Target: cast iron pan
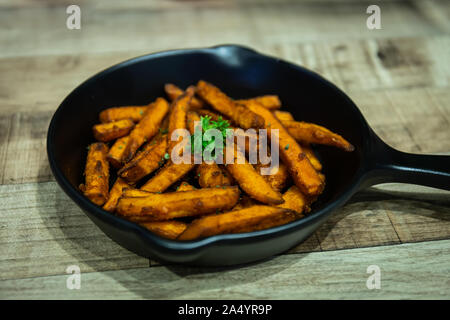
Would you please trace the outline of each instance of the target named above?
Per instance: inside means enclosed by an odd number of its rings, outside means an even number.
[[[308,237],[337,209],[359,190],[378,183],[395,182],[418,184],[450,190],[450,156],[408,154],[395,150],[384,143],[371,129],[354,103],[338,88],[318,75],[306,69],[273,57],[265,56],[245,47],[230,45],[200,49],[176,50],[146,55],[119,64],[99,73],[79,86],[64,100],[55,113],[49,127],[47,141],[48,158],[54,175],[61,187],[109,237],[124,247],[142,256],[167,262],[195,265],[223,266],[257,261],[283,252],[296,245]],[[307,217],[289,224],[257,232],[214,236],[196,241],[182,242],[167,240],[153,234],[144,228],[108,213],[90,202],[79,190],[78,186],[83,180],[82,174],[87,153],[86,146],[94,141],[91,128],[98,120],[99,111],[114,106],[147,104],[159,96],[164,96],[163,85],[169,82],[185,87],[196,83],[200,78],[216,85],[233,98],[245,98],[265,94],[279,94],[284,106],[298,119],[322,125],[342,135],[355,146],[355,151],[350,153],[329,147],[319,147],[315,149],[321,159],[327,179],[326,188]]]

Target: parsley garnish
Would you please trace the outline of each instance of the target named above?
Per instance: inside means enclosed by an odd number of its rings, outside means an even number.
[[[205,159],[207,160],[211,160],[215,159],[217,155],[216,155],[214,151],[215,147],[220,153],[223,149],[223,144],[227,137],[227,130],[230,125],[228,121],[223,119],[220,115],[217,121],[211,121],[211,116],[201,116],[201,120],[200,118],[203,133],[201,137],[202,139],[201,141],[196,141],[195,135],[191,136],[191,144],[193,152],[202,152],[203,155],[206,150],[211,154],[213,159]],[[215,129],[219,130],[222,134],[222,145],[216,147],[216,142],[214,137],[208,141],[204,140],[203,136],[208,129]],[[200,148],[200,142],[201,144],[201,151]]]

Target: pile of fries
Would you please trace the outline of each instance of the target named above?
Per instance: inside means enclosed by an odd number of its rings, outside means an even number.
[[[312,143],[337,147],[346,151],[353,151],[354,147],[342,137],[319,125],[296,121],[289,112],[280,110],[282,103],[277,95],[269,95],[243,100],[234,100],[210,83],[200,80],[196,86],[191,86],[184,91],[173,84],[165,84],[165,91],[170,102],[161,96],[147,106],[128,106],[105,109],[99,114],[100,124],[93,126],[93,135],[97,141],[89,146],[85,170],[85,183],[79,186],[86,197],[105,210],[141,225],[159,236],[179,240],[192,240],[219,234],[248,232],[265,229],[288,223],[301,218],[310,211],[310,206],[324,190],[325,176],[321,173],[322,165],[311,148]],[[269,166],[261,163],[252,164],[247,161],[250,143],[243,149],[235,148],[232,154],[243,161],[224,164],[208,161],[200,163],[174,163],[170,157],[171,152],[179,141],[171,141],[172,133],[179,128],[194,132],[193,123],[203,119],[212,120],[235,129],[267,129],[269,140],[276,131],[279,142],[279,154],[281,159],[277,170],[268,175],[260,175],[260,169]]]

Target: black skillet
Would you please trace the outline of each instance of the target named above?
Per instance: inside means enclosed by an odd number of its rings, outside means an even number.
[[[315,73],[277,58],[265,56],[247,48],[231,45],[210,48],[167,51],[139,57],[119,64],[99,73],[79,86],[64,100],[55,113],[49,126],[47,142],[48,157],[53,174],[62,188],[109,237],[126,248],[140,255],[162,261],[195,265],[223,266],[257,261],[283,252],[301,242],[314,232],[331,214],[359,190],[378,183],[391,182],[412,183],[450,190],[450,156],[408,154],[393,149],[380,140],[369,126],[356,106],[341,90]],[[157,236],[136,224],[129,222],[104,211],[90,202],[79,190],[78,186],[82,181],[86,155],[86,146],[93,141],[91,127],[98,122],[98,115],[101,110],[113,106],[146,104],[159,96],[164,96],[163,85],[169,82],[185,87],[196,83],[201,78],[216,85],[233,98],[243,98],[266,94],[276,94],[280,96],[284,106],[296,119],[320,124],[342,135],[355,146],[355,151],[350,153],[329,147],[317,147],[316,151],[322,160],[327,182],[326,189],[315,204],[311,213],[305,218],[286,225],[251,233],[218,235],[196,241],[182,242],[167,240]]]

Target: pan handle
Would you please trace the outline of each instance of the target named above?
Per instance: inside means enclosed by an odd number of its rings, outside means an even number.
[[[450,156],[444,155],[427,155],[407,153],[399,151],[389,146],[373,133],[373,144],[371,150],[371,163],[364,183],[365,187],[372,185],[381,183],[394,182],[415,184],[438,188],[446,190],[450,190]]]

